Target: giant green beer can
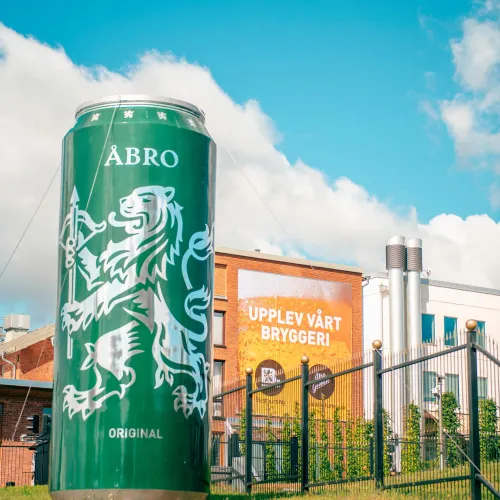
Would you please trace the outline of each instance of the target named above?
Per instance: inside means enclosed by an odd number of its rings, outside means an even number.
[[[59,242],[59,269],[50,478],[50,491],[53,499],[204,499],[209,492],[210,473],[209,458],[210,424],[211,338],[214,258],[213,237],[216,147],[204,126],[204,114],[193,105],[171,99],[134,95],[107,98],[80,106],[76,114],[76,123],[63,140],[62,185]]]

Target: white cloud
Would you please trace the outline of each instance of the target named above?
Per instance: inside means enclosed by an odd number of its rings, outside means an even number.
[[[500,1],[496,0],[474,0],[474,3],[478,9],[478,14],[490,14],[496,10],[500,9]]]
[[[330,181],[320,172],[300,161],[293,164],[277,149],[280,136],[273,123],[256,102],[236,103],[219,87],[207,69],[161,54],[149,53],[122,75],[103,68],[83,68],[75,65],[62,50],[49,47],[0,25],[0,91],[0,130],[2,141],[0,152],[0,176],[2,183],[0,210],[4,215],[0,220],[0,269],[7,258],[33,212],[59,161],[62,137],[72,124],[74,111],[82,101],[110,94],[138,92],[172,96],[195,103],[207,114],[207,126],[218,145],[217,214],[217,245],[249,249],[259,248],[263,250],[294,255],[307,253],[317,259],[355,263],[369,270],[383,270],[386,238],[393,235],[420,236],[424,239],[425,266],[432,269],[432,277],[483,285],[500,287],[500,270],[496,264],[496,253],[488,249],[500,246],[500,227],[487,216],[473,216],[464,220],[454,215],[439,215],[426,224],[418,224],[416,209],[409,207],[395,211],[346,177]],[[0,303],[14,310],[24,303],[36,321],[51,320],[55,315],[55,292],[59,184],[55,183],[23,243],[0,283]],[[448,110],[455,124],[457,136],[467,133],[471,125],[467,113],[462,110]],[[239,166],[235,165],[227,151],[233,155]]]
[[[437,120],[441,117],[439,113],[431,102],[427,100],[424,100],[419,103],[419,106],[420,110],[433,120]]]
[[[499,115],[500,109],[500,25],[498,14],[500,3],[496,0],[491,0],[484,2],[478,2],[476,13],[464,20],[461,39],[451,40],[451,46],[455,68],[455,77],[461,89],[454,98],[441,103],[441,116],[455,144],[457,154],[471,164],[475,162],[493,166],[497,164],[500,153]]]
[[[434,33],[431,27],[431,26],[434,22],[434,19],[421,13],[419,13],[418,17],[418,21],[420,26],[426,33],[429,39],[431,39],[434,37]]]
[[[500,61],[500,32],[497,25],[489,21],[479,21],[475,19],[465,19],[463,26],[463,38],[459,41],[453,41],[451,45],[456,69],[456,76],[467,86],[474,90],[478,90],[486,88],[492,83],[491,78],[496,78],[495,71]]]

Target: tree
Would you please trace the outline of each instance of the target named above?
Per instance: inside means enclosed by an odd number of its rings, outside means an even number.
[[[245,408],[243,408],[240,414],[240,440],[244,442],[241,445],[241,452],[244,456],[245,455],[246,451],[246,413]]]
[[[309,413],[309,482],[315,482],[317,478],[317,451],[316,414],[314,410]]]
[[[371,457],[370,453],[374,432],[373,420],[367,420],[363,417],[359,417],[356,422],[354,437],[354,442],[358,448],[356,455],[357,455],[357,460],[358,474],[362,477],[366,477],[370,476],[371,466],[371,460],[375,457]]]
[[[348,479],[359,477],[358,456],[357,450],[362,444],[355,442],[354,435],[354,424],[352,419],[349,416],[346,422],[346,470],[346,475]]]
[[[331,479],[331,466],[329,456],[329,445],[328,422],[326,417],[325,404],[324,396],[322,399],[321,416],[319,424],[320,444],[319,454],[320,470],[320,481],[327,481]]]
[[[421,422],[421,414],[418,406],[412,403],[410,403],[405,410],[405,445],[402,450],[402,472],[409,473],[413,473],[421,470],[422,468],[421,452],[420,448]]]
[[[384,409],[382,410],[383,420],[383,442],[384,462],[383,467],[384,475],[389,475],[390,473],[392,462],[391,456],[391,452],[389,448],[389,442],[393,437],[393,432],[390,421],[390,416],[388,412]]]
[[[265,473],[266,479],[273,479],[276,475],[276,465],[275,436],[273,432],[272,425],[272,421],[270,408],[270,404],[268,404],[267,413],[268,418],[266,419],[265,430],[266,441],[265,450]]]
[[[292,423],[292,435],[297,437],[300,438],[301,434],[301,420],[300,403],[297,401],[295,401],[294,408],[294,413]]]
[[[301,422],[300,403],[297,401],[295,401],[294,408],[294,413],[292,421],[292,436],[297,437],[299,442],[298,451],[298,474],[301,474],[302,461],[301,463]]]
[[[341,423],[340,416],[340,408],[336,407],[333,412],[332,427],[333,425],[333,456],[332,479],[338,480],[342,478],[344,466],[343,439]]]
[[[442,421],[443,429],[446,435],[447,464],[451,467],[455,467],[463,461],[461,449],[460,451],[460,437],[458,431],[460,427],[460,423],[458,415],[457,416],[459,406],[455,394],[452,392],[446,392],[441,395],[442,401]]]
[[[292,424],[291,419],[288,413],[285,413],[284,418],[282,436],[281,440],[282,442],[282,474],[287,476],[291,474],[291,446],[292,428]]]
[[[497,409],[495,400],[490,398],[491,399],[484,399],[479,401],[479,417],[480,439],[481,461],[495,461],[499,459],[499,449],[497,433]]]

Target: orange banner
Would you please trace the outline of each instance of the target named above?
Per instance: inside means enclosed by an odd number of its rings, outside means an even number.
[[[320,378],[324,372],[341,360],[349,359],[352,354],[352,290],[350,284],[245,270],[240,270],[238,278],[238,296],[239,300],[238,323],[239,334],[238,353],[240,372],[250,366],[254,371],[258,387],[276,383],[285,377],[287,371],[298,368],[302,355],[308,355],[311,375]],[[330,399],[337,391],[332,391],[333,383],[328,387],[321,383],[311,389],[311,396],[322,394],[322,399]],[[262,394],[270,398],[285,397],[281,391],[269,390]],[[345,386],[342,392],[346,397]]]

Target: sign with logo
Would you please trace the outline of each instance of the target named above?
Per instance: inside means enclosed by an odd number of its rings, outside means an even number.
[[[317,365],[311,367],[309,371],[309,381],[314,382],[309,387],[309,392],[312,397],[319,400],[324,400],[330,398],[334,392],[335,380],[334,378],[327,379],[327,377],[332,375],[332,371],[327,367],[318,363]]]
[[[270,359],[268,359],[261,362],[257,368],[255,374],[255,381],[258,389],[279,383],[285,379],[285,374],[281,365],[275,361]],[[269,396],[276,396],[283,390],[284,386],[277,386],[263,391],[262,393]]]
[[[310,358],[310,372],[313,377],[322,373],[331,374],[331,368],[339,361],[350,359],[352,355],[352,284],[240,269],[238,275],[238,358],[240,371],[250,366],[254,370],[257,386],[263,383],[262,367],[268,368],[266,380],[271,379],[278,366],[286,379],[292,373],[298,376],[301,356],[306,355]],[[268,400],[262,400],[263,405],[285,403],[288,396],[295,401],[298,397],[300,380],[286,385],[278,390],[263,391],[255,396],[267,396]],[[316,400],[328,400],[328,404],[334,404],[335,381],[331,379],[326,383],[319,383],[310,387],[310,394]],[[344,399],[350,392],[350,377],[344,377],[337,382]]]

